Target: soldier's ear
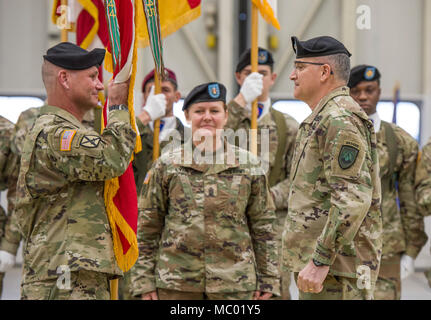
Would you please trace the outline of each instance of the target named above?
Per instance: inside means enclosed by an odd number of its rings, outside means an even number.
[[[66,70],[62,70],[64,69],[60,70],[59,69],[58,76],[58,80],[60,84],[63,88],[68,89],[70,88],[70,82],[69,75]]]

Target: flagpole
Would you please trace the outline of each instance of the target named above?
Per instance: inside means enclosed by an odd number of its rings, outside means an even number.
[[[159,150],[160,148],[159,144],[160,124],[160,119],[156,119],[154,123],[153,147],[153,161],[157,160],[159,156],[160,152]],[[155,72],[155,83],[154,81],[155,89],[155,94],[160,94],[161,92],[161,80],[159,76],[158,72]]]
[[[66,12],[66,25],[61,28],[61,42],[67,42],[68,40],[68,30],[67,28],[69,23],[68,18],[68,9]],[[61,0],[61,6],[68,6],[68,0]]]
[[[251,62],[252,72],[258,72],[258,7],[252,2],[252,13],[251,18],[252,16],[251,42]],[[257,104],[258,102],[257,99],[252,103],[251,132],[251,142],[250,151],[255,155],[257,155],[257,125],[258,111]]]
[[[396,124],[397,120],[397,107],[399,100],[400,88],[400,84],[397,80],[394,86],[393,104],[394,104],[393,112],[392,123]]]

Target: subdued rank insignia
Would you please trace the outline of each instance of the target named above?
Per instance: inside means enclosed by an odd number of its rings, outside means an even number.
[[[347,169],[351,167],[355,162],[359,152],[359,149],[349,145],[343,145],[340,150],[338,158],[338,162],[341,168],[343,169]]]
[[[64,130],[61,135],[61,141],[60,150],[63,151],[70,151],[71,149],[72,141],[76,133],[76,130]]]
[[[100,143],[101,139],[99,136],[91,135],[87,135],[83,137],[80,143],[80,146],[88,148],[94,148],[98,147],[99,143]]]

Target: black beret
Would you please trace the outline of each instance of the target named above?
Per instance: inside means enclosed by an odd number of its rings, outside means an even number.
[[[258,50],[258,64],[261,65],[268,65],[271,67],[273,66],[274,62],[273,58],[271,53],[265,49],[259,47]],[[251,65],[251,49],[248,49],[242,53],[239,59],[239,61],[236,68],[236,72],[239,72],[243,70],[246,66]]]
[[[223,101],[221,102],[226,103],[226,89],[224,85],[220,83],[214,82],[202,84],[194,88],[187,96],[184,101],[183,107],[182,109],[183,111],[190,107],[193,104],[200,102]]]
[[[349,88],[352,88],[362,81],[375,81],[379,80],[381,75],[380,74],[379,70],[375,67],[370,65],[358,65],[351,69],[348,85]]]
[[[62,42],[47,50],[47,54],[43,56],[44,59],[50,62],[55,65],[66,69],[73,70],[80,70],[87,69],[94,66],[100,66],[104,60],[105,54],[105,49],[96,48],[91,51],[90,52],[72,43],[68,42]]]
[[[349,58],[351,55],[349,51],[348,51],[342,43],[335,39],[329,36],[323,36],[317,37],[304,41],[299,41],[296,36],[291,37],[292,45],[293,49],[296,54],[296,58],[302,58],[324,56],[338,54],[346,54]]]

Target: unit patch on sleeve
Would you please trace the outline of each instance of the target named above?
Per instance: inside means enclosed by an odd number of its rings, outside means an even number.
[[[72,141],[76,133],[76,130],[64,130],[61,135],[60,146],[60,151],[71,151],[71,149]]]
[[[345,170],[349,168],[354,164],[359,153],[359,146],[354,146],[350,144],[345,144],[341,147],[338,158],[338,162],[341,168]]]
[[[80,146],[87,148],[97,148],[101,140],[102,139],[98,136],[94,135],[84,135],[80,143]]]

